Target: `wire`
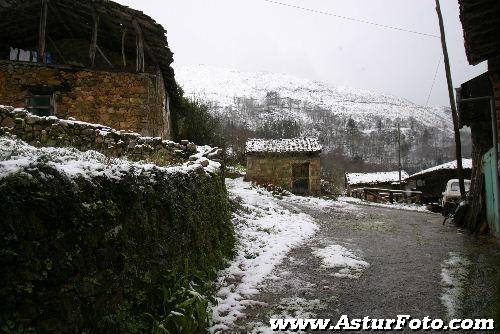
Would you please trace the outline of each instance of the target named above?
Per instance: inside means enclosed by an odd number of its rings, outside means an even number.
[[[430,91],[429,92],[425,105],[428,106],[429,101],[437,78],[437,74],[438,74],[442,59],[443,58],[439,58],[438,65],[437,65],[433,80]]]
[[[406,29],[398,27],[381,24],[364,20],[354,18],[340,15],[329,12],[298,6],[277,1],[271,0],[263,0],[263,1],[274,4],[288,7],[310,12],[318,14],[330,16],[342,19],[356,22],[375,26],[388,29],[420,35],[435,38],[440,38],[439,36],[432,34],[411,30]]]

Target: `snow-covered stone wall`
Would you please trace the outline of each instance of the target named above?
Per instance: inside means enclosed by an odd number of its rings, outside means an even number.
[[[112,159],[93,150],[84,152],[71,148],[35,147],[17,138],[6,135],[0,137],[0,252],[1,282],[0,291],[2,320],[17,328],[34,329],[38,332],[63,333],[118,333],[151,332],[151,319],[142,315],[150,314],[154,317],[166,316],[169,311],[168,296],[177,292],[181,283],[176,281],[179,271],[185,275],[211,272],[220,268],[233,249],[234,239],[227,194],[218,163],[203,157],[210,149],[203,147],[182,165],[168,167],[116,158]]]
[[[102,125],[70,120],[65,120],[54,117],[40,117],[30,114],[25,109],[15,109],[11,107],[0,106],[0,135],[10,133],[27,142],[36,146],[74,147],[80,150],[95,150],[112,157],[122,157],[137,161],[142,160],[153,162],[160,165],[171,165],[187,161],[191,155],[196,154],[196,145],[186,141],[177,143],[156,137],[143,137],[136,133],[118,131]]]

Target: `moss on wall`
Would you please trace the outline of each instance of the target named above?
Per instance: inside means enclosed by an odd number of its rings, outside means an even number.
[[[41,163],[0,180],[0,263],[2,284],[0,288],[0,327],[8,325],[10,329],[34,329],[36,333],[130,333],[149,332],[152,325],[145,313],[160,318],[169,312],[164,292],[172,288],[172,270],[184,270],[185,263],[189,264],[190,272],[208,273],[222,266],[224,259],[232,253],[234,239],[227,196],[223,180],[219,175],[196,172],[171,174],[158,170],[146,175],[132,172],[119,180],[103,177],[70,179],[46,164]]]

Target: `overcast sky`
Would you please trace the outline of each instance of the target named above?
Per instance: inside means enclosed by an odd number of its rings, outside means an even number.
[[[299,77],[372,90],[406,98],[416,103],[425,105],[431,86],[438,62],[442,56],[440,39],[396,31],[286,7],[260,0],[119,0],[118,2],[143,11],[167,28],[169,44],[177,65],[205,64],[247,71],[264,71],[291,74]],[[438,35],[439,31],[434,0],[277,0],[285,3],[387,25]],[[486,71],[486,65],[468,66],[465,54],[457,0],[441,0],[450,54],[454,87]],[[442,61],[429,105],[449,105],[444,68]]]

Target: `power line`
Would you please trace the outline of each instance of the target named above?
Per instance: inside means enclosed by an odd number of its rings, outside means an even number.
[[[426,105],[427,107],[436,81],[442,59],[443,58],[439,58],[438,65],[437,65],[433,80],[430,91],[429,92],[426,102]]]
[[[433,34],[416,31],[398,27],[381,24],[364,20],[354,18],[323,11],[289,4],[272,0],[263,0],[263,1],[274,4],[306,11],[318,14],[330,16],[342,19],[356,22],[375,26],[388,29],[420,35],[435,38],[441,38],[438,36]]]

